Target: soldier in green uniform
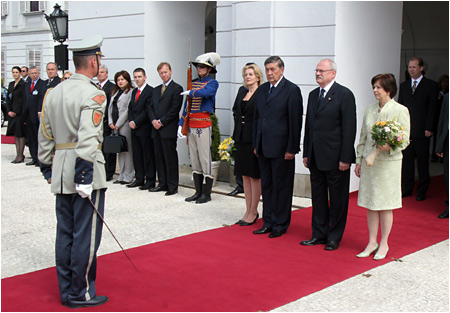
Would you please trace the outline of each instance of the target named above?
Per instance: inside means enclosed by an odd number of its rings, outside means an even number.
[[[38,156],[44,177],[51,185],[51,190],[56,196],[57,233],[55,250],[57,275],[62,304],[72,308],[87,307],[100,305],[108,301],[107,296],[97,296],[95,287],[97,260],[97,251],[100,244],[102,229],[102,220],[97,214],[103,215],[106,185],[105,163],[101,148],[103,137],[102,123],[106,104],[106,94],[92,80],[98,73],[102,54],[100,50],[103,40],[102,36],[94,36],[70,45],[69,50],[73,50],[73,59],[76,70],[72,77],[47,92],[43,106],[38,138],[39,142]],[[98,214],[92,204],[98,209]]]

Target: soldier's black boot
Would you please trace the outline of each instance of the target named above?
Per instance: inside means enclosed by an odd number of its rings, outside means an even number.
[[[200,198],[202,194],[203,175],[201,174],[193,173],[193,177],[195,188],[196,191],[194,195],[185,199],[185,201],[189,202],[194,201]]]
[[[206,177],[205,180],[205,185],[203,186],[203,190],[202,194],[196,201],[196,203],[205,203],[209,201],[211,201],[211,192],[213,183],[213,179],[208,177]]]

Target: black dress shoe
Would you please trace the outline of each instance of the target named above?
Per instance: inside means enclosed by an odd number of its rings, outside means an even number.
[[[269,236],[267,237],[272,238],[280,237],[284,232],[279,231],[275,230],[273,230],[269,235]]]
[[[242,220],[238,220],[235,224],[236,224],[240,225],[241,224],[246,222]]]
[[[339,242],[337,241],[328,241],[324,249],[330,251],[332,251],[338,249],[339,245]]]
[[[69,308],[74,308],[91,307],[100,305],[105,303],[109,301],[108,297],[104,296],[96,296],[92,299],[87,301],[80,301],[68,300],[67,304]]]
[[[311,246],[319,244],[325,244],[327,243],[326,239],[319,239],[312,237],[314,238],[308,239],[310,240],[301,241],[300,244],[303,245],[307,246]]]
[[[448,209],[439,215],[438,214],[438,218],[443,219],[449,218],[449,211]]]
[[[244,190],[238,186],[239,187],[237,187],[231,192],[226,195],[233,196],[234,196],[241,193],[244,193]]]
[[[179,190],[168,190],[165,194],[165,196],[168,196],[176,194],[178,191]]]
[[[117,180],[112,183],[114,184],[122,184],[125,182]]]
[[[30,166],[38,164],[38,162],[33,160],[25,164],[28,166]]]
[[[149,185],[145,184],[139,187],[140,190],[148,190],[152,188],[154,188],[154,186]]]
[[[254,234],[265,234],[271,232],[272,230],[271,228],[263,227],[257,230],[253,231]]]
[[[419,195],[416,197],[416,201],[424,201],[426,199],[425,195]]]
[[[121,182],[120,183],[120,184],[125,185],[127,185],[131,183],[130,181],[123,181]]]
[[[159,186],[160,185],[157,186],[149,189],[149,192],[156,192],[163,191],[167,191],[168,189],[167,187]]]
[[[132,183],[127,185],[128,188],[133,188],[137,187],[142,186],[145,184],[141,183],[135,181]]]
[[[257,213],[257,215],[253,221],[252,222],[248,222],[242,221],[244,220],[239,220],[237,224],[236,222],[237,225],[239,223],[241,227],[242,226],[249,226],[255,224],[253,223],[257,223],[256,222],[259,217],[259,213]],[[239,222],[240,221],[240,224]]]

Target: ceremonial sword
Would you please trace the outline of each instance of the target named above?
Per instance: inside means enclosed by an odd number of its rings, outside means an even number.
[[[107,228],[112,236],[115,240],[121,249],[122,251],[128,259],[138,273],[139,273],[139,271],[120,243],[113,233],[112,231],[102,216],[92,201],[90,197],[88,197],[88,199],[90,203],[96,212],[98,216],[99,216],[103,223]]]

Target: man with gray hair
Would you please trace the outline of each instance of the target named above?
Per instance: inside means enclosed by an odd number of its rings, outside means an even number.
[[[106,107],[105,112],[108,112],[111,96],[111,90],[115,84],[109,81],[108,76],[108,70],[107,66],[102,64],[99,68],[99,72],[97,76],[98,81],[98,85],[104,90],[107,98],[107,103]],[[116,166],[116,157],[117,157],[115,153],[107,153],[103,152],[105,160],[106,177],[108,181],[112,180],[115,172]],[[103,122],[103,137],[111,135],[112,129],[108,125],[108,114],[105,114]]]
[[[355,153],[354,144],[356,133],[356,110],[355,97],[349,89],[339,84],[335,80],[337,68],[335,62],[330,59],[323,59],[317,65],[315,71],[316,81],[320,86],[309,93],[303,145],[303,165],[310,170],[313,212],[312,217],[312,239],[301,241],[302,245],[310,246],[320,244],[326,244],[325,250],[331,251],[337,249],[343,235],[346,223],[349,197],[350,167],[351,163],[355,162]],[[328,203],[328,194],[330,199]]]

